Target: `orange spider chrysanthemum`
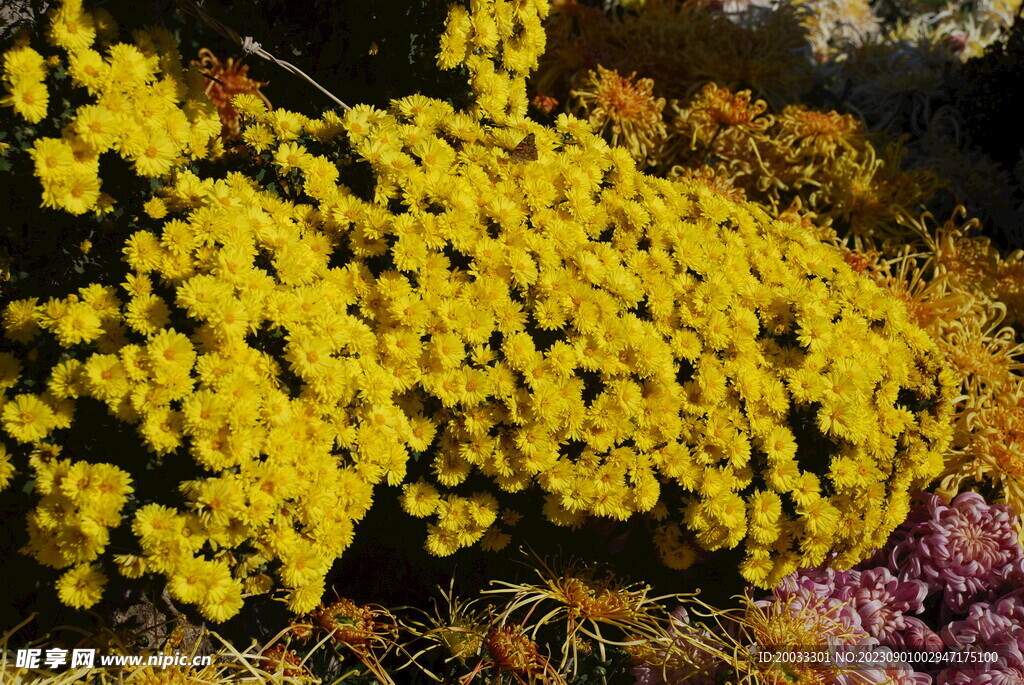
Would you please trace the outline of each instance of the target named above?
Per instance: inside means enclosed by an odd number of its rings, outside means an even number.
[[[259,89],[269,83],[252,79],[248,76],[249,66],[242,61],[229,58],[224,63],[205,47],[199,51],[199,60],[192,63],[200,67],[208,78],[205,91],[217,109],[222,123],[222,135],[226,138],[237,138],[240,132],[240,115],[232,103],[232,97],[241,94],[252,94],[258,96],[270,107],[270,102]]]
[[[597,132],[602,133],[610,127],[612,145],[624,145],[638,161],[643,161],[657,152],[667,135],[662,113],[666,102],[664,98],[655,98],[653,93],[654,81],[649,78],[636,79],[636,72],[627,77],[599,65],[596,71],[590,71],[581,88],[571,93]]]
[[[757,121],[754,127],[755,120],[764,113],[767,107],[766,103],[762,100],[751,101],[751,91],[747,90],[734,93],[727,88],[720,87],[713,83],[707,83],[694,101],[694,105],[706,111],[712,120],[727,126],[734,126],[758,128],[765,129],[769,124],[768,120]]]
[[[783,146],[832,159],[843,151],[859,151],[865,147],[866,135],[863,122],[848,114],[841,114],[835,111],[819,111],[811,110],[804,105],[793,105],[785,107],[779,118],[780,128],[779,143]]]

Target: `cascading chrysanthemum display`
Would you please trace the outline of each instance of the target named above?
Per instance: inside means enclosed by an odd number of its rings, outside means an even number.
[[[909,510],[909,494],[938,475],[950,434],[952,380],[929,337],[908,321],[906,310],[798,224],[774,220],[754,205],[729,201],[702,182],[674,182],[642,175],[627,150],[609,147],[581,120],[562,114],[550,128],[525,118],[525,79],[544,43],[535,36],[546,3],[480,3],[451,10],[440,61],[444,68],[465,63],[478,106],[467,113],[423,95],[396,100],[388,111],[365,106],[312,119],[242,96],[235,98],[249,152],[276,173],[278,192],[237,171],[215,180],[174,164],[178,149],[151,157],[134,171],[165,182],[143,210],[152,223],[124,240],[126,275],[119,285],[96,283],[60,298],[15,300],[4,309],[4,329],[12,342],[56,345],[65,358],[50,368],[14,373],[1,415],[4,431],[25,450],[51,449],[51,456],[27,462],[38,480],[60,481],[84,468],[78,456],[57,451],[79,403],[102,407],[138,435],[143,459],[172,460],[186,474],[175,491],[134,503],[125,517],[114,503],[145,475],[115,467],[106,516],[50,517],[47,498],[30,515],[28,554],[66,573],[62,595],[81,607],[97,600],[92,565],[165,577],[172,595],[219,622],[239,612],[244,596],[282,587],[297,613],[318,605],[328,569],[350,544],[355,526],[384,487],[402,485],[406,512],[428,519],[426,550],[441,556],[477,543],[496,550],[508,543],[519,492],[538,492],[549,522],[576,527],[588,517],[647,517],[660,556],[673,569],[692,565],[698,552],[743,547],[742,576],[761,587],[824,561],[847,569],[884,541]],[[79,114],[72,129],[110,147],[140,123],[104,112],[103,102]],[[103,529],[129,527],[138,549],[109,558]],[[141,51],[140,97],[162,56]]]
[[[936,9],[899,0],[457,0],[446,7],[372,3],[362,10],[317,0],[302,20],[263,26],[285,0],[250,7],[207,0],[200,23],[181,24],[168,5],[159,26],[122,31],[107,10],[81,0],[59,0],[0,48],[0,176],[12,186],[0,203],[0,500],[6,526],[0,546],[16,580],[5,608],[65,616],[119,656],[141,646],[133,622],[152,613],[146,652],[192,651],[217,623],[228,667],[107,670],[99,679],[220,682],[242,671],[271,683],[315,680],[558,683],[717,684],[1024,685],[1024,251],[1009,250],[1024,160],[1004,137],[980,92],[1024,45],[1024,16],[986,59],[962,63],[1002,35],[1021,0],[984,0]],[[355,105],[327,112],[294,88],[263,97],[257,37]],[[70,648],[63,635],[32,619],[0,634],[0,647]],[[25,651],[4,675],[47,683],[89,680],[85,670],[44,673]],[[534,549],[535,579],[506,568],[516,547]],[[185,67],[178,43],[203,51]],[[384,17],[387,34],[361,29]],[[427,611],[434,583],[448,587]]]

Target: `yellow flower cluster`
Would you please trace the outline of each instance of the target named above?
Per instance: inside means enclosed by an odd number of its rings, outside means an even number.
[[[37,507],[29,513],[27,520],[29,540],[26,550],[43,565],[58,569],[71,567],[57,582],[60,599],[67,605],[78,608],[87,608],[99,601],[106,578],[92,562],[96,561],[108,546],[110,530],[121,524],[122,510],[132,489],[129,474],[110,464],[97,464],[58,458],[60,447],[46,445],[34,451],[30,461],[35,473],[35,489],[42,497]]]
[[[693,494],[682,509],[686,524],[706,550],[747,543],[746,576],[758,584],[841,551],[837,564],[850,565],[887,536],[907,512],[909,491],[937,475],[948,443],[951,379],[940,367],[933,341],[908,322],[905,310],[800,229],[719,197],[700,184],[672,184],[643,177],[625,150],[610,150],[579,121],[563,115],[554,131],[526,123],[522,129],[484,129],[439,103],[408,97],[390,114],[356,107],[345,120],[350,141],[377,174],[376,205],[338,193],[318,197],[320,213],[337,221],[355,255],[390,256],[396,272],[385,272],[387,286],[375,294],[388,367],[442,405],[432,424],[442,426],[434,468],[437,485],[454,489],[476,469],[510,494],[538,484],[547,494],[546,515],[557,524],[574,525],[588,515],[622,518],[656,509],[663,484],[674,482]],[[428,546],[435,552],[452,551],[479,534],[463,498],[451,500],[430,485],[415,484],[403,496],[407,512],[440,517]],[[667,561],[679,565],[691,555],[678,526],[667,522],[658,533]],[[525,162],[505,153],[527,130],[534,135],[539,160]],[[381,209],[389,199],[407,208],[397,214]]]
[[[467,547],[479,541],[484,549],[495,551],[505,548],[511,537],[494,526],[498,518],[498,500],[489,493],[476,493],[469,498],[452,494],[443,497],[433,485],[422,480],[404,485],[401,502],[403,509],[411,515],[422,518],[437,514],[437,524],[428,525],[428,536],[425,547],[432,555],[447,556],[462,547]],[[503,521],[509,521],[508,517],[503,517]]]
[[[369,509],[372,482],[401,480],[406,456],[398,441],[412,432],[403,412],[393,403],[390,375],[371,354],[375,344],[372,330],[358,318],[343,313],[364,278],[355,267],[328,268],[332,240],[314,227],[317,220],[302,208],[284,203],[237,173],[227,181],[204,181],[181,172],[165,198],[173,208],[192,208],[188,216],[166,220],[161,235],[138,231],[125,243],[125,259],[133,271],[124,284],[124,302],[113,287],[91,286],[78,295],[34,307],[33,320],[65,346],[92,345],[97,351],[81,360],[64,361],[53,370],[47,387],[61,402],[87,397],[105,403],[112,414],[136,427],[143,444],[156,455],[190,456],[200,476],[181,485],[185,511],[154,503],[137,510],[132,527],[142,546],[142,556],[119,558],[123,573],[159,572],[169,577],[171,592],[183,602],[195,603],[211,620],[224,620],[240,609],[242,592],[266,589],[270,580],[264,570],[274,560],[281,583],[292,591],[292,606],[298,611],[319,602],[327,569],[352,539],[353,522]],[[283,336],[285,352],[281,360],[257,349],[248,337],[264,328]],[[168,327],[172,313],[190,317],[191,337]],[[358,445],[358,456],[346,464],[331,451]],[[17,311],[32,303],[17,302],[8,308],[6,321],[14,330]],[[18,424],[20,438],[42,439],[44,429],[29,434]],[[258,257],[272,260],[269,269],[255,266]],[[289,387],[283,376],[290,373],[295,382]],[[248,540],[248,553],[236,549]],[[117,333],[103,336],[104,325]]]
[[[745,577],[760,586],[837,553],[834,563],[849,566],[884,539],[909,510],[909,492],[937,475],[948,439],[951,383],[928,336],[908,322],[904,308],[797,225],[772,220],[755,205],[731,202],[701,183],[650,178],[639,172],[627,149],[611,148],[582,121],[563,114],[550,129],[488,104],[474,115],[418,95],[396,100],[388,112],[364,106],[310,120],[247,97],[236,98],[248,147],[272,160],[289,200],[235,171],[215,181],[178,168],[148,212],[160,228],[135,232],[123,246],[129,273],[119,288],[96,283],[62,299],[13,301],[2,312],[5,334],[23,344],[45,330],[72,354],[53,368],[43,394],[2,395],[2,428],[18,442],[58,441],[76,402],[99,402],[137,433],[152,454],[195,474],[179,486],[180,497],[143,503],[131,520],[142,553],[115,557],[122,575],[163,574],[173,595],[218,622],[238,613],[246,593],[267,592],[277,579],[297,613],[317,606],[329,565],[346,549],[379,484],[402,485],[413,452],[430,464],[431,476],[405,487],[401,503],[414,516],[434,517],[426,547],[438,555],[478,542],[497,550],[509,539],[498,523],[499,500],[531,488],[543,492],[547,519],[571,527],[590,515],[623,519],[648,511],[657,523],[656,537],[666,562],[681,567],[694,555],[689,539],[707,550],[746,545]],[[478,37],[486,14],[506,39],[466,50],[467,63],[505,54],[547,5],[493,2],[465,13],[453,8],[447,36],[468,19]],[[309,152],[341,136],[375,182],[363,195],[342,184],[333,159]],[[84,602],[102,583],[95,567],[82,566],[60,586],[66,600]],[[497,492],[465,492],[471,473],[497,484]],[[38,535],[29,552],[45,556],[48,537]],[[502,7],[517,28],[508,34]],[[500,78],[519,79],[519,65]]]
[[[24,118],[30,123],[38,123],[46,116],[49,99],[49,93],[45,84],[46,64],[42,55],[30,47],[21,45],[8,50],[4,55],[2,77],[7,95],[0,100],[0,105],[12,107],[16,113]]]
[[[195,68],[185,74],[173,35],[162,27],[134,33],[135,44],[106,42],[97,45],[97,20],[93,14],[83,11],[80,0],[65,0],[50,17],[49,40],[65,54],[56,57],[65,66],[73,85],[88,92],[90,102],[76,109],[59,138],[39,137],[30,152],[43,188],[43,206],[62,209],[76,215],[101,207],[109,207],[113,200],[100,192],[99,157],[111,150],[130,163],[140,177],[163,177],[182,156],[200,160],[216,152],[220,123],[217,111],[203,93],[204,82]],[[27,45],[18,45],[4,54],[4,77],[11,91],[5,102],[14,105],[16,111],[34,124],[46,114],[47,96],[43,56]],[[105,32],[113,36],[113,26]]]
[[[537,68],[539,58],[545,51],[546,39],[542,21],[550,11],[549,0],[471,0],[468,9],[458,3],[450,9],[438,56],[438,67],[448,70],[464,65],[468,71],[475,98],[471,111],[479,118],[484,116],[500,124],[525,115],[527,109],[526,76]]]

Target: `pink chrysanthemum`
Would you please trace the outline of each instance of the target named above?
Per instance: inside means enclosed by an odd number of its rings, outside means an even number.
[[[850,599],[861,620],[861,624],[868,633],[884,644],[890,644],[894,636],[906,627],[904,614],[919,613],[923,610],[923,602],[928,593],[928,587],[922,582],[915,580],[902,580],[894,576],[885,568],[876,568],[860,572],[856,582],[837,588],[840,599]]]
[[[908,649],[920,651],[944,651],[944,643],[941,637],[921,619],[910,616],[904,616],[904,631],[895,633],[890,639],[889,644],[895,649]]]
[[[943,672],[936,681],[936,685],[1024,685],[1024,668],[1016,667],[1008,667],[1003,669],[983,671],[961,671]]]
[[[984,647],[1007,644],[1015,645],[1020,651],[1024,652],[1024,600],[1016,593],[1004,597],[993,603],[979,602],[972,605],[965,619],[953,622],[942,628],[942,637],[947,646],[965,645],[976,645]]]
[[[902,579],[916,579],[926,582],[930,591],[941,591],[946,608],[958,613],[965,612],[972,601],[995,599],[1024,580],[1024,553],[1018,542],[1015,514],[1006,505],[989,505],[978,493],[964,492],[947,505],[939,496],[928,494],[920,495],[924,505],[915,508],[907,522],[896,532],[896,543],[890,545],[889,568]]]
[[[980,650],[995,650],[1000,658],[996,663],[965,665],[957,668],[942,670],[937,679],[938,685],[1024,685],[1024,601],[1018,592],[1004,597],[993,603],[979,602],[971,606],[965,619],[952,622],[942,629],[941,634],[947,647],[972,646]]]

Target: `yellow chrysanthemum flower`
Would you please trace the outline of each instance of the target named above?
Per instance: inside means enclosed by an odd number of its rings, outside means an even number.
[[[10,49],[3,54],[3,79],[9,83],[14,83],[23,81],[32,82],[42,82],[46,76],[46,65],[43,56],[29,45],[19,45]]]
[[[303,169],[312,160],[312,156],[307,152],[306,148],[298,144],[291,142],[281,143],[274,155],[274,163],[279,167],[279,173],[285,174],[294,169]]]
[[[60,179],[59,183],[50,190],[53,196],[53,204],[74,215],[80,215],[96,207],[101,195],[100,190],[100,182],[93,170],[83,165],[74,165],[67,176]]]
[[[305,117],[300,114],[282,109],[277,109],[267,115],[267,120],[274,133],[280,140],[285,141],[293,140],[301,134],[305,121]]]
[[[55,425],[55,416],[52,409],[36,395],[28,394],[20,394],[5,404],[0,415],[4,429],[11,437],[20,442],[27,443],[36,442],[42,439],[51,432]]]
[[[85,88],[91,95],[98,95],[108,83],[109,65],[97,51],[90,49],[85,49],[72,53],[69,57],[68,72],[74,84]]]
[[[53,330],[62,346],[69,347],[77,344],[92,342],[98,339],[104,332],[101,320],[93,307],[84,302],[74,302],[69,304],[59,317],[54,321]]]
[[[14,355],[10,353],[5,352],[0,354],[0,392],[5,391],[15,386],[19,379],[22,369],[22,365]]]
[[[12,107],[16,113],[32,124],[39,123],[46,115],[49,102],[49,93],[44,83],[40,81],[34,81],[22,80],[9,85],[7,89],[7,95],[0,99],[0,106]]]
[[[75,163],[75,159],[72,147],[64,139],[41,138],[36,140],[29,152],[35,164],[36,175],[45,180],[50,179],[59,179],[71,171]]]
[[[119,123],[112,112],[104,107],[96,105],[89,105],[78,108],[76,116],[72,124],[72,128],[79,139],[96,152],[100,153],[112,147],[117,139]]]
[[[12,457],[3,443],[0,443],[0,491],[4,490],[10,483],[15,473],[15,468],[13,464]]]
[[[80,564],[65,572],[57,582],[57,588],[60,599],[64,604],[73,608],[82,609],[90,608],[101,599],[107,578],[94,564]]]
[[[96,35],[96,28],[92,16],[88,13],[82,12],[80,8],[69,4],[63,6],[51,15],[49,31],[49,38],[51,43],[72,53],[86,49],[94,42]]]
[[[179,150],[165,134],[156,130],[150,130],[143,133],[133,147],[132,154],[132,160],[134,168],[139,175],[149,177],[157,177],[166,175],[171,169],[174,162],[178,155]]]

